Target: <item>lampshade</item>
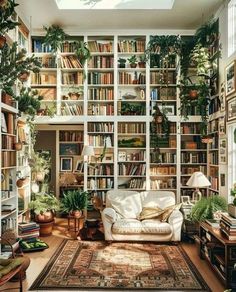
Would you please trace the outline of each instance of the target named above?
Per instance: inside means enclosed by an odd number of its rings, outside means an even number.
[[[189,179],[186,185],[192,187],[197,188],[210,186],[211,184],[210,182],[202,172],[194,172]]]
[[[94,156],[95,154],[93,146],[85,145],[83,148],[81,155],[84,156]]]

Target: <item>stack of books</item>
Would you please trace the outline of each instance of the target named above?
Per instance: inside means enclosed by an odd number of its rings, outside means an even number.
[[[39,225],[37,223],[33,222],[25,223],[23,222],[18,224],[19,233],[19,237],[22,239],[30,239],[39,237]]]
[[[223,213],[221,217],[220,224],[221,231],[222,231],[229,241],[230,240],[236,240],[236,218],[231,217],[228,213]]]

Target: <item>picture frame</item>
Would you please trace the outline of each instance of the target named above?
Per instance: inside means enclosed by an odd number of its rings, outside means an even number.
[[[72,171],[73,161],[73,157],[61,157],[60,160],[60,171]]]
[[[174,116],[175,114],[175,106],[173,105],[158,105],[158,107],[163,114],[164,111],[166,115],[169,116]]]
[[[191,197],[187,195],[185,196],[181,196],[180,200],[181,198],[181,203],[184,205],[190,205],[191,203],[190,198]]]
[[[76,163],[75,170],[76,172],[83,173],[84,171],[84,162],[80,160],[79,159]]]
[[[75,143],[67,143],[65,144],[61,143],[59,149],[59,155],[80,155],[81,151],[80,150],[79,144]]]
[[[222,164],[226,164],[227,162],[227,142],[226,138],[221,138],[219,141],[219,145],[220,143],[219,148],[220,148],[219,155],[219,163]]]
[[[218,123],[219,129],[219,135],[222,136],[226,134],[226,126],[225,117],[223,117],[219,119],[219,125]]]
[[[225,111],[226,107],[226,103],[225,88],[225,82],[222,82],[221,84],[219,97],[220,103],[220,110],[221,112]]]
[[[235,60],[229,64],[225,69],[225,81],[226,79],[225,88],[225,95],[228,96],[232,94],[236,91],[236,62]]]
[[[114,161],[114,157],[113,153],[106,153],[103,160],[105,162],[113,162]],[[122,160],[125,161],[127,160]]]
[[[227,101],[227,120],[229,121],[236,120],[236,96],[232,98]]]

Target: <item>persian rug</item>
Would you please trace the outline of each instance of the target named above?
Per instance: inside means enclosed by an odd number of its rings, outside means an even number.
[[[190,260],[184,251],[180,246],[170,245],[163,245],[152,243],[133,243],[115,242],[110,244],[106,242],[81,242],[74,240],[64,240],[59,248],[30,288],[30,290],[79,290],[87,289],[86,291],[94,289],[112,290],[139,291],[155,290],[156,291],[210,291],[207,285]]]

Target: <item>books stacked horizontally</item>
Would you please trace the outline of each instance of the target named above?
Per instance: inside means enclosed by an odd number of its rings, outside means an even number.
[[[19,233],[19,237],[22,239],[30,239],[39,237],[39,225],[37,223],[33,222],[25,223],[23,222],[18,224]]]
[[[236,218],[231,217],[228,213],[223,213],[221,217],[220,224],[221,231],[224,233],[228,240],[236,240]]]

